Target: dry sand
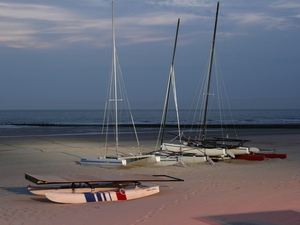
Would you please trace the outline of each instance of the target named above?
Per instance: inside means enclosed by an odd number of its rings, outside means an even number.
[[[218,162],[214,167],[206,163],[182,167],[178,165],[160,168],[105,169],[91,166],[83,167],[75,163],[82,157],[91,156],[98,156],[100,144],[95,135],[56,135],[43,136],[43,134],[26,136],[21,133],[0,137],[0,165],[1,169],[0,178],[0,225],[39,224],[50,225],[73,224],[123,224],[127,225],[170,224],[208,225],[225,224],[277,224],[295,225],[300,224],[300,137],[299,130],[266,132],[260,131],[261,135],[246,136],[252,140],[251,146],[268,149],[276,149],[278,153],[288,153],[288,159],[270,159],[263,161],[232,160],[228,162]],[[184,182],[166,182],[162,184],[170,187],[161,187],[161,193],[149,197],[130,201],[110,202],[101,202],[81,204],[58,204],[48,201],[45,197],[32,195],[26,187],[31,183],[24,178],[24,173],[55,175],[86,174],[165,174],[184,179]],[[154,148],[155,140],[140,140],[146,150]],[[124,147],[130,152],[134,149],[128,141]]]

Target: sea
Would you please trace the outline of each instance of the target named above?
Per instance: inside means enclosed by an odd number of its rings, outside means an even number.
[[[84,126],[103,125],[104,118],[105,114],[104,110],[0,110],[0,127],[11,126]],[[248,125],[258,124],[259,125],[273,125],[277,124],[282,125],[300,125],[300,109],[260,109],[256,110],[252,109],[245,109],[241,110],[232,110],[226,112],[230,119],[220,119],[220,115],[219,110],[210,110],[208,117],[208,124],[225,124]],[[133,119],[135,124],[141,126],[155,126],[161,124],[162,110],[132,110]],[[199,123],[202,119],[196,116],[191,110],[179,110],[180,125]],[[168,110],[166,125],[177,125],[177,119],[175,110]],[[131,121],[127,119],[120,117],[120,123],[125,125]]]
[[[104,118],[108,115],[102,110],[0,110],[0,138],[39,136],[66,136],[70,137],[76,135],[92,135],[101,136],[106,133],[114,137],[115,131],[112,121],[108,128],[104,130]],[[283,132],[292,133],[299,133],[300,125],[300,109],[261,110],[227,110],[225,113],[230,114],[230,118],[222,116],[220,120],[220,114],[219,110],[210,110],[208,116],[208,131],[212,134],[218,134],[225,129],[229,132],[234,132],[228,136],[236,135],[236,128],[242,128],[242,132],[239,131],[239,135],[249,135],[255,133],[260,129],[260,133],[277,133],[282,134]],[[150,140],[157,138],[161,122],[162,110],[132,110],[132,114],[138,135]],[[201,116],[195,115],[193,110],[179,110],[181,130],[186,135],[192,135],[200,131],[199,126],[199,122],[201,125]],[[174,134],[178,133],[176,110],[168,110],[167,118],[166,122],[167,126],[165,132],[173,138]],[[131,125],[127,117],[123,117],[119,115],[119,134],[126,134],[128,135],[120,135],[126,139],[135,132]],[[223,127],[227,124],[234,125],[234,127],[227,126]]]

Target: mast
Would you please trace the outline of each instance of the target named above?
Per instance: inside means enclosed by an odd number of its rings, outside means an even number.
[[[113,63],[112,68],[114,91],[113,99],[110,100],[113,101],[114,101],[115,117],[115,133],[116,131],[115,138],[116,152],[118,156],[119,139],[118,134],[118,99],[117,84],[117,80],[116,55],[116,43],[115,36],[114,17],[114,3],[112,0],[112,43],[113,47],[112,51]]]
[[[165,131],[165,127],[167,114],[169,101],[169,97],[170,93],[171,85],[173,82],[173,89],[174,95],[176,95],[174,75],[174,69],[175,55],[176,51],[178,34],[180,21],[180,18],[178,18],[178,20],[176,32],[174,45],[172,59],[169,77],[168,82],[166,95],[165,100],[163,113],[161,125],[160,138],[160,147],[163,143]],[[175,96],[174,96],[176,107],[177,109],[177,101]],[[177,120],[178,118],[178,112],[177,114]]]
[[[219,7],[219,2],[218,0],[217,5],[215,21],[213,37],[212,45],[211,50],[210,57],[209,68],[207,78],[207,87],[205,95],[206,95],[205,102],[203,121],[202,134],[202,139],[205,139],[206,134],[207,122],[207,121],[208,101],[209,97],[210,84],[212,68],[214,53],[215,42],[217,26],[218,17]]]

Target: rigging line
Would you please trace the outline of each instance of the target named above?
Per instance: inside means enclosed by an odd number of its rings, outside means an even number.
[[[201,122],[203,117],[203,110],[200,110],[204,108],[204,99],[205,93],[204,95],[205,86],[207,78],[206,74],[208,73],[209,64],[210,56],[209,58],[208,56],[206,64],[205,62],[206,67],[203,70],[201,78],[198,83],[191,106],[190,110],[189,110],[187,122],[191,118],[192,123],[189,130],[190,134],[192,133],[194,128],[198,130],[197,135],[198,137],[200,134],[202,126]],[[194,111],[193,112],[193,113],[190,112]]]
[[[114,59],[113,48],[112,51],[112,55],[111,68],[109,80],[109,87],[107,91],[107,101],[105,105],[105,110],[104,117],[103,119],[106,132],[105,139],[105,151],[107,156],[108,150],[108,141],[109,131],[108,133],[110,122],[110,117],[112,113],[112,107],[110,99],[114,98],[113,97],[113,86],[114,88],[113,69]]]
[[[190,125],[189,132],[192,133],[194,127],[199,129],[200,126],[201,116],[202,118],[200,109],[204,107],[202,107],[204,101],[203,101],[201,93],[204,93],[205,79],[206,78],[205,76],[201,76],[201,78],[198,83],[194,93],[195,93],[187,116],[186,124],[184,125]],[[209,58],[208,59],[208,60],[206,64],[205,63],[206,66],[201,74],[207,74]],[[192,122],[191,124],[187,124],[188,121],[190,121],[190,117]]]
[[[225,96],[225,98],[223,107],[225,110],[225,103],[227,104],[226,107],[227,106],[229,113],[230,118],[224,118],[230,120],[232,125],[233,125],[235,135],[237,138],[237,132],[233,117],[232,110],[231,108],[229,99],[226,87],[222,73],[220,69],[221,68],[218,64],[219,72],[220,75],[219,76],[222,88],[223,88],[223,92]],[[217,61],[218,63],[220,62],[218,61]]]
[[[174,43],[171,66],[169,74],[167,89],[165,99],[163,112],[160,129],[159,131],[159,135],[157,140],[156,149],[158,149],[158,143],[160,140],[160,150],[163,143],[165,131],[166,118],[167,116],[169,102],[170,90],[172,88],[174,99],[176,109],[177,117],[177,122],[179,125],[179,118],[177,101],[176,90],[175,78],[174,69],[175,56],[176,52],[177,43],[179,28],[180,22],[180,18],[178,18],[177,26],[176,31]]]
[[[174,100],[176,111],[177,124],[178,130],[178,135],[180,144],[182,142],[181,137],[180,133],[181,134],[180,122],[179,113],[178,104],[177,97],[176,84],[175,79],[174,68],[173,70],[173,74],[172,78],[173,90]]]
[[[104,113],[102,121],[102,127],[101,132],[103,135],[104,131],[105,126],[103,125],[105,125],[105,121],[107,110],[107,103],[106,101],[105,106]]]
[[[223,116],[222,109],[223,109],[221,99],[221,91],[219,75],[220,74],[218,68],[218,58],[216,52],[215,55],[215,64],[214,62],[215,69],[216,73],[215,71],[216,77],[215,75],[216,82],[216,86],[217,96],[219,112],[219,117],[221,128],[221,137],[224,137],[223,120]]]
[[[135,124],[134,119],[129,101],[128,95],[127,93],[123,75],[119,61],[118,55],[116,49],[116,64],[117,74],[118,80],[117,78],[118,84],[119,96],[122,98],[118,100],[124,103],[124,106],[127,110],[123,109],[123,112],[127,112],[125,113],[128,114],[129,119],[130,118],[134,134],[135,134],[135,138],[139,149],[139,153],[142,154],[140,147],[139,137],[138,136]],[[121,104],[121,109],[123,105],[123,104]],[[120,118],[121,114],[119,117]],[[120,110],[120,107],[119,108]]]
[[[154,149],[158,149],[159,143],[160,141],[160,148],[161,150],[162,141],[163,143],[163,138],[164,128],[166,120],[166,111],[168,103],[169,93],[169,89],[171,81],[171,79],[170,75],[169,75],[167,87],[167,92],[165,98],[163,113],[161,120],[160,129],[159,128],[159,133],[156,145],[156,148]],[[171,72],[172,67],[171,65],[170,74]]]
[[[164,103],[163,114],[161,120],[159,132],[156,144],[156,148],[154,149],[158,149],[159,143],[160,145],[160,150],[163,140],[163,136],[164,128],[166,120],[166,111],[168,103],[169,93],[169,88],[171,84],[171,78],[170,74],[172,69],[172,64],[170,70],[169,74],[167,86],[167,90]]]

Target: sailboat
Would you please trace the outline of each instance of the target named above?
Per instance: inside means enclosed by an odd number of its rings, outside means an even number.
[[[203,114],[203,119],[202,129],[200,133],[194,141],[189,138],[185,138],[185,147],[179,146],[175,144],[164,143],[164,149],[167,149],[169,151],[178,151],[179,147],[182,152],[193,153],[199,155],[206,155],[217,159],[222,158],[228,157],[235,158],[235,155],[241,155],[259,152],[259,149],[254,147],[248,147],[243,144],[250,140],[245,140],[229,138],[214,138],[210,139],[206,138],[207,129],[208,105],[210,93],[211,77],[212,73],[212,69],[214,57],[214,53],[216,34],[218,18],[219,6],[219,2],[217,2],[217,5],[215,21],[214,30],[209,63],[206,81],[206,85]]]
[[[161,127],[160,128],[156,146],[157,150],[159,145],[159,150],[156,151],[156,155],[160,155],[161,159],[160,163],[154,164],[157,166],[161,166],[172,165],[178,162],[184,165],[187,163],[189,164],[194,163],[198,163],[207,161],[206,156],[201,156],[197,157],[194,155],[183,155],[181,151],[174,153],[164,152],[164,149],[161,148],[167,144],[164,141],[165,131],[167,114],[169,105],[169,99],[171,90],[172,88],[173,93],[175,108],[177,120],[179,143],[183,146],[181,142],[181,136],[180,121],[179,117],[177,97],[175,77],[174,68],[175,56],[177,44],[178,34],[180,22],[180,18],[179,17],[177,24],[176,34],[171,65],[168,81],[167,89],[166,93],[164,106],[161,123]]]
[[[180,153],[180,155],[185,156],[192,156],[190,155],[196,156],[204,156],[209,158],[209,156],[219,157],[223,157],[227,155],[228,153],[226,149],[221,147],[214,146],[210,146],[196,145],[192,143],[186,139],[185,140],[180,132],[178,136],[177,136],[179,140],[179,144],[177,143],[165,143],[161,140],[161,150],[168,152],[176,153]],[[217,21],[218,8],[217,6],[216,21]],[[214,46],[213,44],[211,56],[212,54],[213,56],[213,50]],[[171,82],[172,78],[169,78],[169,82]],[[203,161],[206,161],[205,158],[203,157]],[[216,28],[216,22],[215,24],[215,30]],[[172,73],[170,71],[170,77]],[[166,103],[165,103],[165,109],[166,107]],[[163,138],[160,139],[163,140]],[[214,36],[215,38],[215,33]],[[214,44],[214,39],[213,42]],[[172,71],[172,66],[171,69]],[[163,136],[163,131],[162,134]]]
[[[163,143],[164,136],[165,132],[165,128],[167,115],[168,105],[171,86],[172,83],[173,85],[174,100],[176,109],[177,121],[179,121],[179,116],[177,108],[178,108],[176,94],[176,90],[174,72],[174,65],[175,55],[177,43],[178,34],[179,28],[180,20],[178,17],[178,20],[175,38],[172,61],[169,75],[167,89],[164,106],[161,124],[158,137],[157,142],[155,149],[158,149],[158,142]],[[152,153],[152,154],[161,156],[160,157],[160,162],[154,165],[157,166],[168,166],[173,165],[178,163],[178,157],[175,155],[171,155],[167,153],[162,152],[161,146],[160,149]],[[178,122],[178,130],[180,133],[180,126]]]
[[[110,156],[108,155],[96,158],[81,158],[81,165],[95,165],[100,167],[111,168],[118,168],[124,166],[146,166],[154,164],[160,161],[160,156],[150,155],[144,155],[140,152],[138,155],[134,154],[125,154],[121,155],[119,151],[119,107],[118,102],[124,99],[119,98],[119,94],[123,94],[125,99],[130,116],[138,147],[140,147],[138,138],[130,108],[125,89],[123,81],[122,76],[118,62],[116,47],[116,43],[114,21],[114,5],[112,1],[112,66],[112,70],[110,78],[110,82],[109,97],[106,107],[107,113],[105,113],[106,117],[106,152],[108,152],[108,146],[107,142],[108,140],[109,128],[111,125],[111,119],[113,119],[114,126],[115,146],[115,155]]]

